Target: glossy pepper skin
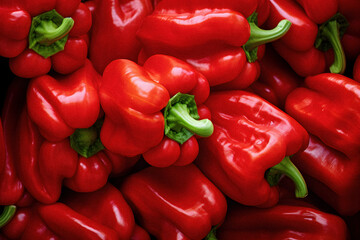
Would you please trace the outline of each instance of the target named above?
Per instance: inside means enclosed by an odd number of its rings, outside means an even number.
[[[223,224],[219,226],[216,232],[217,239],[229,240],[232,239],[266,239],[264,240],[277,239],[281,240],[290,239],[303,239],[344,240],[348,239],[348,232],[347,227],[343,219],[336,215],[321,211],[312,206],[308,206],[304,205],[300,202],[299,204],[295,203],[290,204],[284,203],[280,203],[274,207],[265,209],[243,206],[238,204],[229,206],[229,211]]]
[[[29,83],[27,91],[27,107],[23,108],[17,128],[17,138],[20,156],[16,159],[17,174],[31,195],[40,202],[49,204],[58,200],[63,184],[75,191],[82,192],[90,192],[98,189],[105,185],[110,175],[122,174],[138,160],[138,156],[127,158],[104,149],[98,137],[101,126],[101,117],[98,121],[100,106],[97,83],[99,76],[88,60],[84,67],[69,75],[54,77],[47,75],[32,79]]]
[[[304,198],[307,194],[306,185],[301,175],[286,157],[306,148],[308,141],[308,135],[304,128],[291,117],[263,99],[252,93],[238,90],[239,91],[224,91],[211,93],[208,99],[204,104],[210,109],[214,126],[214,132],[211,137],[200,139],[199,144],[199,155],[195,163],[204,173],[225,195],[238,202],[245,205],[268,207],[276,204],[279,197],[275,179],[271,180],[271,172],[274,167],[287,161],[286,165],[292,169],[290,176],[285,168],[277,173],[288,175],[297,184],[296,196]],[[265,177],[266,172],[270,174]]]
[[[93,23],[90,36],[89,57],[93,63],[96,70],[101,74],[110,62],[116,59],[129,59],[135,61],[140,50],[140,43],[136,38],[136,32],[140,27],[145,16],[151,13],[153,9],[150,0],[127,0],[123,1],[113,0],[93,0],[92,2],[94,8],[92,12],[93,19]]]
[[[360,126],[357,124],[360,120],[360,113],[358,109],[358,105],[360,101],[360,84],[349,78],[339,74],[327,73],[317,75],[305,78],[305,86],[296,89],[289,94],[286,100],[285,107],[286,112],[298,121],[308,132],[317,137],[326,145],[341,152],[351,159],[358,159],[360,151]]]
[[[89,193],[78,193],[72,192],[64,195],[64,199],[53,204],[45,205],[37,203],[27,208],[20,208],[11,222],[2,229],[2,233],[9,239],[52,239],[56,240],[69,239],[129,239],[135,226],[133,213],[120,192],[113,186],[108,184],[101,189],[95,192]]]
[[[10,58],[9,65],[12,72],[16,75],[25,78],[30,78],[42,75],[47,73],[52,69],[62,74],[67,74],[72,72],[79,68],[85,63],[88,45],[84,36],[89,30],[91,26],[91,14],[86,5],[79,0],[61,0],[13,1],[7,0],[1,2],[0,9],[0,27],[1,31],[0,38],[0,55],[4,57]]]
[[[212,227],[222,222],[225,216],[227,207],[225,198],[222,194],[201,172],[194,164],[180,167],[173,166],[166,168],[149,167],[127,177],[121,185],[120,188],[125,198],[133,210],[136,218],[140,220],[139,224],[145,228],[150,234],[161,240],[170,240],[175,239],[190,240],[203,239],[210,231]]]
[[[144,47],[139,56],[139,62],[143,62],[147,57],[158,53],[171,55],[181,59],[191,64],[208,79],[210,86],[215,86],[225,84],[222,88],[246,88],[258,77],[257,50],[259,46],[277,39],[284,35],[292,23],[285,20],[272,30],[264,31],[258,27],[258,20],[263,21],[267,16],[266,4],[261,5],[258,12],[254,13],[258,5],[257,1],[212,1],[212,2],[200,0],[198,1],[185,1],[181,3],[173,1],[161,1],[155,8],[153,13],[146,17],[137,35]]]
[[[290,67],[271,47],[267,47],[264,57],[259,61],[260,69],[260,75],[258,80],[251,84],[248,90],[260,96],[268,101],[273,104],[282,109],[284,108],[286,98],[289,93],[293,90],[299,86],[303,79],[294,72]]]
[[[198,146],[194,135],[207,136],[212,133],[212,125],[209,119],[195,120],[196,118],[185,113],[189,110],[196,115],[201,107],[196,106],[204,102],[209,94],[209,85],[206,79],[190,65],[173,57],[159,54],[151,57],[141,66],[129,60],[123,59],[116,60],[109,64],[104,72],[100,91],[101,104],[105,113],[104,123],[100,134],[101,140],[105,147],[111,151],[126,156],[142,154],[149,164],[160,167],[165,167],[173,164],[184,165],[188,164],[194,160],[198,151]],[[175,100],[183,97],[177,93],[193,95],[192,107],[185,111],[178,109],[179,105]],[[177,133],[188,137],[179,139],[175,136],[171,136]],[[175,117],[174,110],[181,114]],[[160,112],[165,108],[164,113]],[[175,127],[170,127],[173,123]]]
[[[304,151],[294,154],[291,159],[296,165],[302,173],[308,185],[309,189],[330,205],[341,215],[353,215],[360,211],[360,193],[354,189],[359,189],[360,185],[360,162],[356,159],[350,159],[340,152],[327,146],[320,140],[316,137],[310,134],[309,146]]]
[[[14,133],[16,132],[17,124],[21,111],[25,104],[25,99],[27,86],[27,82],[22,79],[15,78],[7,89],[7,93],[2,111],[2,120],[5,148],[5,162],[2,171],[0,171],[0,205],[8,205],[17,203],[20,200],[24,193],[24,187],[17,174],[15,167],[15,162],[18,157],[17,145],[17,141]]]
[[[360,82],[360,56],[359,54],[355,61],[353,68],[353,79],[358,82]]]
[[[328,71],[335,73],[344,73],[346,66],[346,58],[341,43],[340,39],[346,30],[348,23],[343,17],[336,15],[339,11],[338,0],[325,1],[293,0],[289,1],[285,0],[270,0],[270,14],[268,19],[265,24],[269,28],[273,27],[277,24],[279,20],[288,19],[292,24],[291,28],[285,36],[278,41],[274,42],[273,45],[276,50],[290,65],[297,74],[304,77],[321,73]],[[334,56],[331,58],[329,48],[331,47]]]
[[[347,59],[354,60],[360,53],[360,31],[359,29],[360,17],[358,13],[360,10],[360,2],[355,0],[342,0],[338,1],[339,7],[339,12],[343,14],[347,19],[349,23],[349,26],[342,39],[342,43]]]

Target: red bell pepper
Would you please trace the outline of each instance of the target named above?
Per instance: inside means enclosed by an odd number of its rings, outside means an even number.
[[[22,79],[14,78],[7,90],[7,94],[2,111],[2,122],[5,145],[5,163],[4,167],[0,173],[0,205],[8,205],[17,203],[20,200],[24,193],[24,187],[22,183],[19,179],[15,167],[15,162],[18,157],[19,152],[17,150],[17,141],[14,133],[16,132],[17,124],[21,110],[25,103],[26,90],[27,86],[27,82]]]
[[[18,176],[32,196],[39,201],[45,203],[53,203],[59,198],[63,184],[75,191],[84,192],[94,191],[105,185],[110,174],[118,175],[123,173],[138,160],[138,156],[128,158],[112,153],[103,147],[99,138],[102,119],[98,120],[100,108],[97,83],[99,76],[88,60],[84,66],[72,74],[56,78],[46,75],[31,80],[27,92],[27,108],[24,108],[19,121],[17,139],[19,143],[19,156],[16,161]]]
[[[210,232],[212,227],[222,222],[226,214],[227,204],[225,198],[222,194],[201,172],[194,164],[180,167],[173,166],[165,168],[150,167],[128,176],[123,182],[120,187],[122,193],[134,212],[135,218],[139,220],[139,224],[158,240],[173,240],[177,239],[190,240],[188,239],[198,240],[203,239]]]
[[[305,197],[307,193],[306,183],[297,169],[291,162],[288,156],[306,148],[308,141],[308,135],[305,129],[292,118],[271,104],[254,94],[239,90],[237,91],[225,91],[211,93],[208,99],[204,104],[210,109],[214,126],[214,133],[208,138],[204,138],[199,141],[199,155],[195,163],[214,184],[226,195],[236,201],[245,205],[268,207],[276,204],[279,197],[276,185],[280,177],[284,174],[293,180],[296,185],[296,197]]]
[[[310,134],[309,146],[302,152],[297,153],[292,156],[292,160],[303,174],[310,190],[317,195],[335,209],[340,215],[353,215],[360,211],[360,193],[354,189],[360,189],[360,161],[357,159],[350,159],[338,151],[327,146],[316,137]]]
[[[360,21],[360,17],[358,13],[360,12],[360,2],[356,0],[342,0],[338,2],[339,8],[339,12],[343,14],[347,19],[349,23],[349,26],[342,39],[342,43],[347,59],[354,60],[360,53],[360,32],[359,27]]]
[[[93,239],[130,239],[132,233],[135,226],[133,213],[121,194],[114,186],[108,184],[101,189],[95,192],[89,193],[76,193],[72,192],[64,197],[63,201],[48,205],[43,205],[38,203],[26,208],[19,208],[15,216],[2,230],[3,234],[10,239],[52,239],[56,240],[65,239]]]
[[[109,64],[104,71],[100,92],[101,103],[105,113],[104,123],[100,134],[101,140],[105,147],[111,151],[126,156],[142,154],[148,163],[155,166],[164,167],[174,164],[185,165],[193,161],[197,155],[198,147],[194,134],[205,137],[211,135],[213,129],[212,122],[208,119],[196,120],[199,119],[197,106],[206,100],[209,94],[209,85],[205,78],[190,65],[176,58],[164,55],[153,55],[141,66],[129,60],[123,59],[116,60]],[[164,109],[164,113],[160,112]]]
[[[113,60],[123,58],[135,61],[141,48],[140,43],[136,38],[136,32],[140,27],[145,16],[151,13],[153,9],[150,0],[128,0],[124,1],[112,0],[93,0],[93,14],[93,23],[90,36],[89,57],[97,71],[102,74],[106,66]]]
[[[293,90],[300,85],[303,79],[294,72],[290,67],[271,47],[267,47],[264,57],[259,61],[260,69],[260,75],[258,80],[251,84],[248,90],[253,92],[275,105],[280,108],[283,109],[287,95]]]
[[[158,53],[172,55],[191,64],[208,79],[210,86],[228,83],[227,88],[231,87],[244,88],[250,85],[258,75],[257,61],[257,47],[282,37],[289,30],[291,23],[285,20],[272,30],[262,30],[257,25],[257,12],[253,13],[257,8],[257,1],[210,1],[199,0],[197,1],[161,1],[156,7],[153,13],[145,18],[143,23],[137,34],[143,46],[138,62],[143,62],[147,57]],[[266,9],[259,8],[260,20],[264,21],[267,16]]]
[[[305,86],[296,89],[289,94],[286,100],[285,107],[286,111],[300,123],[307,131],[320,139],[324,144],[341,152],[351,159],[358,159],[360,152],[360,130],[359,126],[360,118],[360,113],[358,106],[360,103],[360,84],[349,78],[339,74],[327,73],[316,75],[305,78]]]
[[[321,211],[311,206],[305,206],[300,202],[297,204],[294,203],[290,204],[281,203],[271,208],[263,209],[253,207],[243,206],[238,204],[229,206],[229,210],[224,222],[216,231],[216,238],[207,238],[213,240],[219,239],[223,240],[244,239],[250,240],[255,239],[262,239],[266,240],[275,239],[279,240],[292,239],[323,239],[344,240],[348,239],[348,229],[343,219],[336,215]]]
[[[150,236],[143,228],[136,224],[133,232],[131,236],[130,240],[151,240]]]
[[[292,23],[292,27],[285,36],[278,41],[274,42],[273,45],[278,53],[287,61],[297,74],[301,76],[308,76],[318,74],[326,71],[328,54],[323,53],[332,48],[334,55],[331,64],[329,68],[331,73],[344,73],[346,66],[346,60],[340,39],[346,30],[348,23],[343,15],[337,14],[339,9],[337,0],[324,1],[302,0],[294,1],[296,0],[270,0],[271,6],[270,15],[266,23],[266,27],[273,28],[281,19],[287,19]]]
[[[15,75],[26,78],[30,78],[42,75],[47,73],[52,69],[62,74],[67,74],[72,72],[81,67],[85,62],[87,55],[87,42],[81,37],[88,32],[91,26],[91,14],[88,8],[79,0],[38,0],[34,1],[22,0],[1,1],[0,8],[0,56],[10,58],[9,64],[12,71]]]
[[[353,79],[359,82],[360,82],[360,54],[359,54],[355,61],[353,68]]]

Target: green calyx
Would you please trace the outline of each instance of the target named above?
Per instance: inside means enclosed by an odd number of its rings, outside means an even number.
[[[1,228],[7,224],[13,217],[15,214],[16,210],[16,206],[14,205],[6,205],[8,206],[3,206],[3,208],[2,212],[0,216],[0,228]]]
[[[262,29],[257,26],[257,15],[259,15],[255,12],[247,18],[250,26],[251,33],[249,39],[243,47],[245,51],[247,58],[248,62],[255,62],[257,59],[257,47],[264,44],[272,42],[279,39],[285,35],[289,30],[291,26],[291,22],[285,19],[280,21],[276,27],[270,30],[266,30]]]
[[[217,240],[216,233],[217,227],[219,226],[214,226],[208,234],[204,239],[205,240]]]
[[[334,55],[334,61],[330,68],[330,72],[333,73],[343,74],[345,70],[346,66],[346,60],[344,52],[341,43],[341,39],[345,32],[349,24],[345,17],[342,14],[338,13],[330,19],[319,27],[318,34],[315,43],[316,48],[322,51],[326,51],[333,47]]]
[[[71,18],[65,18],[63,17],[53,9],[53,10],[44,13],[37,16],[33,18],[29,34],[29,49],[33,50],[45,58],[49,57],[63,50],[68,38],[68,34],[72,28],[74,24],[74,20]]]
[[[308,192],[306,183],[303,177],[299,171],[296,167],[291,161],[289,157],[285,157],[280,163],[272,167],[266,171],[265,176],[266,179],[270,185],[271,186],[273,186],[277,185],[283,175],[287,176],[288,177],[294,182],[295,186],[295,196],[298,198],[303,198],[307,196]]]
[[[202,137],[209,137],[213,132],[214,128],[212,123],[209,119],[205,119],[199,120],[196,103],[193,95],[178,93],[169,100],[167,105],[164,110],[165,128],[165,135],[170,138],[182,144],[195,134]]]
[[[104,147],[100,139],[100,131],[103,123],[103,119],[97,121],[94,125],[89,128],[83,129],[76,129],[74,133],[70,136],[70,144],[73,149],[79,154],[84,157],[88,158],[94,155],[100,151],[104,149]]]

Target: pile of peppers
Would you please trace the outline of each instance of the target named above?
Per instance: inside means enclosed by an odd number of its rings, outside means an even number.
[[[254,239],[275,240],[296,239],[353,240],[360,238],[360,0],[56,0],[0,0],[0,64],[3,69],[0,88],[0,240],[215,240]]]

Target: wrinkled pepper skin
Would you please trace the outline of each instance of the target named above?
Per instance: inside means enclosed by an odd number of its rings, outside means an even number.
[[[285,0],[270,0],[270,14],[268,19],[265,24],[267,27],[271,28],[275,26],[280,19],[288,19],[292,24],[291,28],[284,37],[273,43],[275,49],[289,64],[297,74],[304,77],[329,71],[335,73],[344,73],[346,66],[346,58],[341,43],[340,39],[346,30],[347,25],[346,21],[341,20],[331,21],[329,20],[339,12],[338,0],[323,1],[293,0],[289,1]],[[330,25],[327,21],[333,22]],[[324,30],[321,29],[324,24]],[[322,40],[321,45],[319,39]]]
[[[350,159],[340,152],[327,146],[316,137],[310,134],[310,139],[308,147],[302,152],[297,153],[292,156],[292,160],[303,174],[309,188],[313,192],[335,209],[340,215],[353,215],[360,211],[360,193],[354,189],[360,189],[360,162],[356,159]]]
[[[339,74],[327,73],[316,75],[305,78],[305,86],[296,89],[289,94],[286,100],[285,107],[286,112],[298,121],[308,132],[317,137],[326,145],[343,153],[351,159],[358,159],[360,152],[360,128],[358,123],[360,122],[360,112],[358,108],[360,101],[360,84],[349,78]]]
[[[90,36],[89,57],[93,63],[96,70],[101,74],[110,62],[116,59],[129,59],[135,61],[137,60],[137,56],[141,48],[140,43],[136,38],[136,32],[140,27],[145,16],[151,13],[153,9],[150,0],[127,0],[123,1],[115,0],[92,0],[94,8],[93,13],[93,23]]]
[[[267,240],[276,239],[280,240],[291,239],[305,239],[332,240],[344,240],[348,239],[348,232],[347,227],[343,219],[336,215],[321,211],[313,207],[294,204],[288,204],[281,203],[271,208],[264,209],[239,205],[240,204],[229,206],[229,211],[223,224],[219,226],[216,232],[217,239],[225,240],[236,239],[262,239]]]
[[[76,139],[78,132],[96,124],[100,110],[100,102],[98,94],[98,85],[99,76],[88,60],[84,67],[69,75],[53,77],[48,74],[31,80],[27,90],[27,106],[23,108],[17,127],[17,136],[19,157],[16,158],[17,174],[31,195],[40,202],[49,204],[58,200],[63,184],[75,191],[82,192],[90,192],[98,189],[105,185],[110,175],[120,175],[127,171],[138,160],[138,156],[127,158],[104,149],[99,146],[97,132],[90,132],[88,142],[85,135],[84,143],[89,142],[89,150],[97,148],[95,152],[85,152],[76,145],[80,140]]]
[[[14,218],[0,231],[9,239],[52,239],[57,240],[74,239],[130,239],[132,233],[135,226],[133,213],[129,206],[125,201],[122,195],[114,186],[108,184],[101,189],[95,192],[89,193],[77,193],[71,192],[69,195],[65,194],[64,199],[60,202],[48,205],[45,205],[37,203],[27,208],[19,208]]]
[[[47,73],[52,69],[57,72],[63,74],[68,74],[79,68],[85,63],[88,45],[84,36],[89,30],[91,26],[91,14],[86,5],[79,0],[54,0],[46,1],[42,0],[32,1],[17,1],[7,0],[1,2],[0,9],[0,27],[1,31],[0,38],[0,55],[4,57],[10,58],[9,64],[10,68],[15,75],[25,78],[33,78]],[[37,25],[35,19],[45,13],[52,11],[55,10],[60,16],[51,15],[51,21],[41,20],[44,24]],[[39,50],[33,47],[33,34],[37,36],[35,46],[39,45]],[[56,24],[56,29],[52,26],[48,26],[50,22]],[[58,20],[62,18],[67,19],[62,22]],[[43,36],[40,40],[37,32]],[[36,30],[39,26],[43,28]],[[32,32],[33,26],[35,32]]]
[[[268,207],[274,205],[278,202],[279,194],[276,186],[270,185],[264,175],[267,170],[282,162],[284,158],[306,148],[308,141],[308,135],[305,129],[291,117],[263,99],[252,93],[238,90],[234,91],[213,92],[204,104],[210,109],[214,126],[214,133],[210,137],[199,140],[199,155],[195,163],[214,184],[226,195],[232,199],[244,205]]]
[[[139,56],[140,63],[153,54],[168,54],[184,60],[192,65],[208,79],[210,86],[225,85],[221,87],[242,89],[248,87],[259,75],[256,51],[257,47],[281,37],[289,28],[291,23],[283,23],[274,31],[270,34],[265,32],[256,26],[261,25],[267,17],[269,12],[269,4],[258,5],[258,1],[206,1],[200,0],[198,1],[161,1],[155,8],[153,13],[146,17],[137,35],[143,46]],[[254,10],[259,15],[253,17]],[[260,42],[259,35],[263,36]]]
[[[294,72],[290,67],[271,47],[267,47],[264,57],[259,61],[260,69],[260,75],[258,80],[251,84],[248,90],[255,93],[268,101],[273,104],[282,109],[284,108],[286,98],[290,92],[299,86],[303,79]]]
[[[98,83],[100,80],[100,75],[95,71],[91,62],[87,60],[84,66],[71,74],[62,76],[58,76],[46,75],[35,78],[30,81],[27,93],[27,111],[32,120],[38,127],[41,133],[47,140],[55,142],[62,140],[72,135],[77,128],[87,128],[93,125],[99,117],[100,109],[100,100],[98,94]]]
[[[140,171],[127,177],[121,185],[120,189],[128,203],[133,209],[136,219],[139,219],[139,224],[158,240],[171,240],[175,239],[188,240],[190,239],[197,240],[203,239],[210,232],[212,227],[222,222],[225,216],[227,207],[225,198],[222,194],[201,172],[195,165],[191,164],[186,166],[162,168],[150,167]]]
[[[180,92],[193,95],[197,105],[201,105],[208,97],[210,90],[207,80],[190,65],[176,58],[164,55],[153,55],[141,66],[129,60],[123,59],[116,60],[109,64],[104,72],[100,91],[101,104],[105,114],[104,123],[100,134],[101,140],[105,147],[111,151],[126,156],[131,156],[141,154],[150,165],[164,167],[172,165],[185,165],[191,163],[197,155],[198,145],[194,135],[182,144],[164,136],[164,131],[166,118],[161,111],[169,102],[170,98]],[[209,120],[203,118],[200,122]],[[198,110],[204,107],[199,106]]]
[[[27,82],[22,79],[14,78],[11,84],[8,88],[6,97],[2,111],[2,122],[5,145],[5,164],[2,171],[0,171],[0,205],[8,205],[17,203],[20,200],[24,193],[24,187],[17,174],[15,167],[15,162],[18,157],[17,145],[17,141],[14,133],[16,132],[17,124],[21,111],[25,104],[25,99],[27,86]]]

